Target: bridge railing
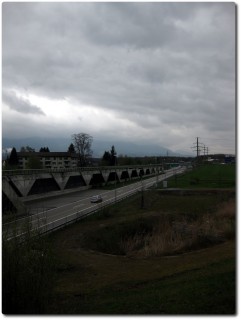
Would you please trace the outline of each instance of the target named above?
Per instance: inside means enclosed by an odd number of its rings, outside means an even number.
[[[2,176],[23,175],[43,174],[44,173],[54,173],[75,172],[94,171],[115,170],[129,170],[138,169],[149,168],[162,167],[162,164],[151,164],[147,165],[135,165],[115,166],[105,166],[85,167],[61,168],[51,169],[46,169],[48,168],[42,169],[24,169],[6,170],[2,169]]]
[[[144,185],[142,184],[137,186],[135,189],[129,190],[124,193],[115,196],[110,199],[106,200],[101,203],[94,205],[84,209],[79,209],[77,206],[65,212],[65,216],[61,218],[57,219],[53,221],[47,221],[47,217],[40,218],[33,223],[32,221],[32,231],[38,231],[38,233],[43,234],[62,228],[67,225],[74,222],[82,219],[103,209],[113,204],[121,201],[139,192],[148,187],[157,183],[157,180],[152,180]],[[12,237],[10,233],[7,240],[10,240],[15,237],[20,237],[24,240],[25,233],[21,231],[21,226],[18,228],[19,232],[16,236],[16,232]],[[70,210],[76,209],[76,211],[70,213]],[[166,178],[172,175],[171,172]],[[23,219],[23,225],[25,224],[24,219]],[[10,225],[11,223],[7,224]],[[4,233],[4,227],[3,230]],[[42,218],[42,223],[41,221]]]
[[[57,219],[39,227],[40,234],[41,233],[46,233],[62,228],[67,225],[79,220],[86,218],[86,217],[102,210],[109,206],[119,202],[141,191],[142,187],[143,186],[138,186],[138,187],[132,190],[130,190],[125,193],[104,201],[104,202],[95,205],[84,209],[78,210],[78,207],[75,213],[70,213],[70,214],[62,218]]]
[[[141,191],[142,187],[141,185],[136,188],[128,191],[122,194],[116,195],[116,197],[109,199],[90,207],[84,209],[80,209],[76,205],[76,212],[69,213],[71,209],[65,212],[65,216],[61,218],[57,219],[53,221],[47,221],[47,217],[41,217],[34,222],[31,222],[31,217],[29,217],[29,223],[31,224],[31,228],[34,235],[36,230],[38,234],[44,234],[65,227],[65,226],[74,222],[85,218],[90,215],[95,213],[109,206],[119,202]],[[22,230],[21,224],[15,231],[14,236],[9,233],[8,240],[10,240],[15,237],[20,237],[24,240],[25,231],[24,233]],[[23,221],[22,226],[26,223]],[[8,223],[9,226],[12,223]]]
[[[31,216],[29,222],[31,223],[32,231],[37,231],[41,234],[47,233],[63,227],[69,224],[84,218],[109,206],[113,204],[121,201],[147,188],[151,185],[158,183],[155,179],[151,181],[146,183],[145,182],[145,186],[142,184],[131,190],[129,190],[124,193],[115,196],[110,199],[106,200],[101,203],[94,205],[84,209],[79,209],[78,206],[72,208],[65,212],[65,216],[61,218],[51,221],[47,222],[47,217],[43,217],[36,220],[35,222],[31,221]],[[8,235],[8,241],[15,237],[20,237],[24,239],[25,234],[21,229],[21,223],[18,227],[19,233],[13,235],[15,236]],[[169,177],[174,173],[169,173],[165,178]],[[70,210],[76,209],[76,211],[70,213]],[[22,225],[25,225],[24,218],[23,219]],[[172,169],[168,171],[173,171],[173,169]],[[12,224],[10,222],[8,225]],[[4,234],[4,227],[3,232]]]

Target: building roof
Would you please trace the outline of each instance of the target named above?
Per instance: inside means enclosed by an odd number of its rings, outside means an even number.
[[[64,152],[17,152],[18,157],[30,157],[34,155],[34,156],[41,157],[65,157],[78,158],[78,154],[74,153]]]

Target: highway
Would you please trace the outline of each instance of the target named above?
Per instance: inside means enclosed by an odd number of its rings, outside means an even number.
[[[97,211],[102,207],[125,198],[137,192],[148,188],[155,184],[168,178],[176,174],[182,173],[185,169],[182,167],[177,167],[166,171],[164,174],[157,175],[147,179],[140,180],[137,182],[112,190],[94,189],[76,192],[66,195],[60,195],[57,197],[32,201],[26,204],[29,212],[29,216],[17,220],[3,225],[3,232],[8,230],[9,237],[11,238],[12,230],[15,230],[15,234],[24,234],[24,228],[28,223],[31,223],[31,228],[40,230],[40,232],[45,232],[53,230]],[[90,202],[90,196],[101,194],[103,201],[100,203],[94,204]]]

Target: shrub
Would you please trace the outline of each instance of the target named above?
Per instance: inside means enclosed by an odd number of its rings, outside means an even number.
[[[121,247],[126,255],[139,255],[147,257],[152,256],[168,255],[172,254],[181,253],[190,250],[202,248],[219,243],[227,239],[233,238],[235,233],[235,224],[234,220],[235,212],[234,200],[229,201],[231,202],[221,206],[216,213],[208,213],[198,216],[193,216],[192,219],[187,215],[180,218],[163,214],[160,218],[158,223],[154,225],[151,232],[140,234],[129,235],[128,237],[122,238]]]
[[[27,232],[24,240],[19,237],[13,237],[10,241],[3,235],[2,248],[2,310],[4,314],[42,314],[46,312],[50,297],[51,297],[54,279],[54,259],[46,238],[42,236],[35,234],[35,232]]]

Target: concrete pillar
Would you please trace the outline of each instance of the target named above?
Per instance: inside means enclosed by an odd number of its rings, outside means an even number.
[[[87,172],[82,172],[82,176],[87,186],[89,186],[91,179],[93,175],[92,171],[91,173]]]
[[[101,173],[105,181],[105,184],[107,182],[109,175],[111,171],[109,170],[101,170]]]
[[[117,169],[116,172],[117,175],[120,182],[121,178],[122,170],[121,169]]]
[[[10,179],[12,182],[20,192],[23,196],[27,196],[28,193],[32,187],[35,181],[36,180],[34,175],[20,175],[16,176],[12,176]]]
[[[2,190],[3,190],[5,194],[12,203],[13,205],[16,209],[18,213],[26,213],[26,208],[22,201],[20,199],[17,195],[13,189],[10,185],[9,183],[9,179],[7,177],[3,177],[2,182]]]
[[[54,178],[56,182],[61,190],[64,190],[66,184],[68,180],[71,175],[71,173],[69,172],[58,173],[60,172],[56,173],[53,173],[52,175]],[[73,173],[72,174],[73,176]],[[75,174],[76,176],[76,173]]]

